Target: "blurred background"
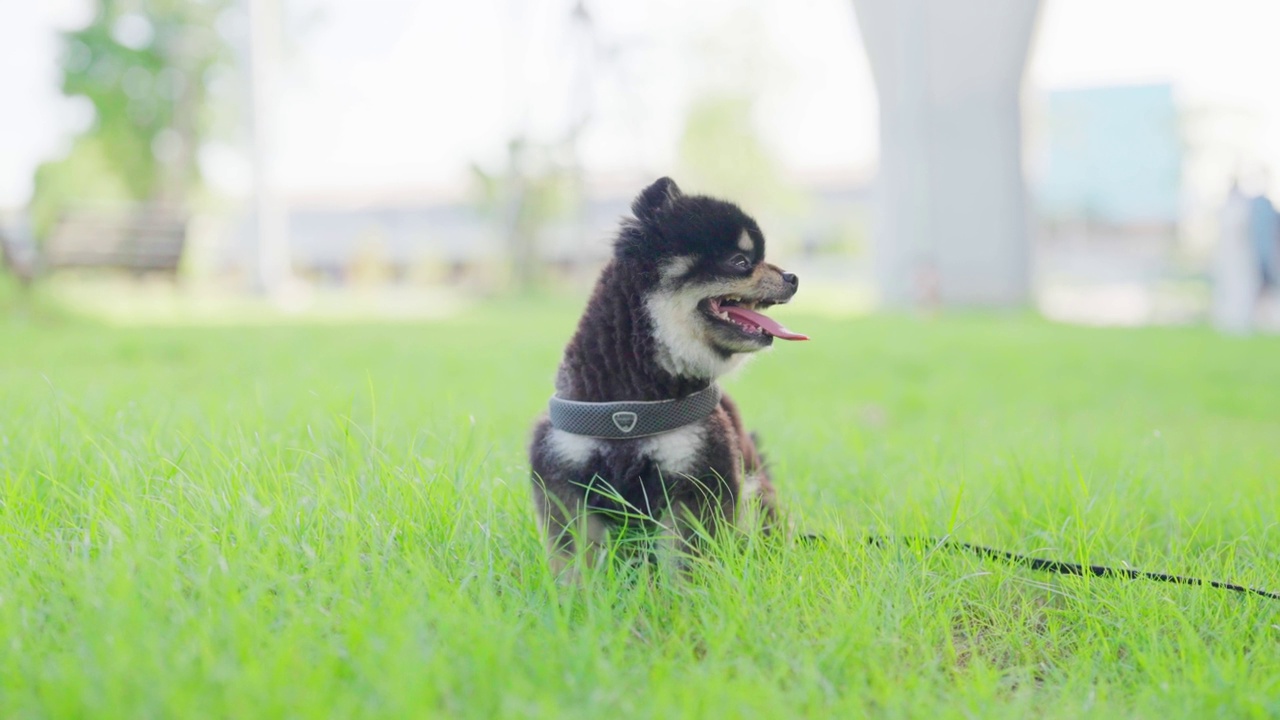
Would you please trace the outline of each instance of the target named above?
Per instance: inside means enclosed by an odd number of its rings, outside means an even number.
[[[1273,73],[1280,65],[1280,4],[1264,0],[705,0],[699,3],[574,0],[45,0],[0,8],[0,245],[4,249],[0,312],[19,310],[32,292],[114,321],[230,322],[280,317],[434,317],[493,296],[582,293],[608,255],[611,234],[635,193],[658,176],[671,175],[685,189],[734,199],[763,224],[773,259],[805,278],[797,304],[807,312],[860,313],[878,309],[1031,308],[1055,320],[1099,324],[1213,323],[1230,333],[1280,328],[1270,288],[1280,237],[1270,199],[1280,188],[1280,98]]]

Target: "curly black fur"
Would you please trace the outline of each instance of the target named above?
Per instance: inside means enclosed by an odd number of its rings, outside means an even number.
[[[604,268],[573,337],[566,348],[557,383],[557,394],[566,399],[590,402],[605,402],[621,400],[653,401],[683,397],[707,387],[713,379],[700,377],[677,377],[666,371],[657,363],[652,321],[645,309],[645,295],[656,286],[657,269],[644,268],[642,263],[614,260]]]

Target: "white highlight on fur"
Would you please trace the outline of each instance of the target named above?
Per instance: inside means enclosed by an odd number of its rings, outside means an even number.
[[[673,181],[666,185],[665,190],[666,198],[664,204],[671,204],[682,196],[682,193]]]
[[[669,432],[643,439],[640,452],[655,462],[664,475],[679,475],[690,474],[696,471],[696,461],[704,446],[705,432],[704,423],[695,423]]]
[[[678,256],[665,262],[660,269],[660,276],[665,283],[676,279],[684,275],[691,269],[695,262],[695,258],[691,256]]]
[[[746,230],[743,231],[738,240],[738,246],[744,253],[751,253],[754,249],[754,243]]]
[[[545,439],[552,451],[560,461],[572,467],[579,467],[586,464],[593,454],[601,448],[602,444],[598,439],[586,436],[569,433],[552,427]]]

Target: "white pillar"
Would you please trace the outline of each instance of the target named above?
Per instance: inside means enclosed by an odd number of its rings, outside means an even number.
[[[1020,91],[1028,48],[1040,0],[853,0],[878,91],[880,106],[880,168],[877,182],[878,208],[875,249],[882,303],[890,307],[911,306],[935,298],[946,305],[1017,306],[1029,300],[1029,245],[1021,155]]]
[[[1261,287],[1261,278],[1249,236],[1249,199],[1234,186],[1229,193],[1221,213],[1220,235],[1215,251],[1213,272],[1211,318],[1213,324],[1220,332],[1243,335],[1254,331],[1255,307]]]
[[[277,174],[274,158],[278,137],[274,110],[279,88],[278,78],[282,33],[280,0],[247,0],[249,8],[250,49],[249,54],[251,97],[253,207],[255,222],[254,285],[259,292],[273,294],[279,291],[291,274],[287,210],[279,195]]]

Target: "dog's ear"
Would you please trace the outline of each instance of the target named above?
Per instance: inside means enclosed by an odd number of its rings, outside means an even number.
[[[640,193],[632,203],[632,210],[637,219],[644,221],[652,220],[661,209],[682,196],[682,192],[673,180],[668,177],[662,177],[653,183]]]

